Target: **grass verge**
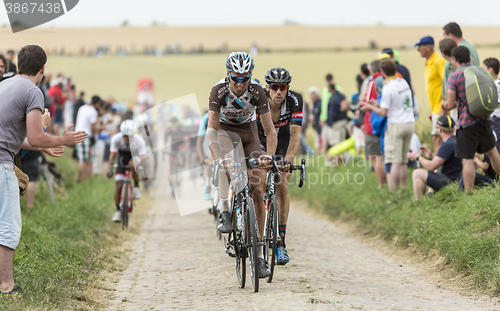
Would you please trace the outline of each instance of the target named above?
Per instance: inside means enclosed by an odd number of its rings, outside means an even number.
[[[375,176],[367,162],[361,160],[349,163],[333,170],[325,167],[323,161],[318,158],[308,158],[307,175],[308,180],[302,189],[290,187],[291,196],[297,199],[305,199],[310,206],[323,212],[333,219],[339,219],[348,221],[357,220],[364,229],[368,229],[374,235],[379,235],[386,240],[396,241],[396,245],[403,247],[415,247],[431,257],[435,249],[455,271],[466,277],[469,286],[492,295],[500,295],[500,271],[499,267],[500,243],[500,194],[497,187],[488,187],[475,190],[475,194],[470,196],[463,193],[458,193],[456,184],[451,185],[431,196],[425,196],[418,202],[414,200],[410,172],[408,186],[391,195],[387,189],[379,190]]]
[[[44,181],[38,183],[34,209],[25,208],[24,199],[21,200],[23,227],[20,243],[15,253],[14,266],[14,275],[16,282],[28,294],[25,299],[0,298],[0,310],[64,310],[101,309],[105,307],[88,295],[88,290],[97,280],[99,271],[105,266],[107,261],[102,259],[110,255],[113,236],[117,236],[117,226],[113,227],[110,219],[114,211],[112,195],[115,184],[106,179],[97,177],[81,184],[75,183],[76,163],[67,155],[63,158],[54,160],[64,173],[65,195],[58,195],[56,204],[51,203]]]

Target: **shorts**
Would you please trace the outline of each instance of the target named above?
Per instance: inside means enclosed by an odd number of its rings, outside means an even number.
[[[389,174],[391,170],[392,166],[392,163],[385,163],[384,167],[386,175],[387,174]]]
[[[500,149],[500,118],[493,116],[491,119],[491,127],[494,132],[495,132],[496,138],[496,146],[499,151]]]
[[[106,141],[105,144],[104,155],[104,159],[103,157],[104,162],[109,162],[110,154],[110,141]]]
[[[427,178],[426,185],[433,189],[434,191],[438,191],[444,187],[452,183],[453,181],[445,175],[428,171],[428,176]]]
[[[322,128],[322,139],[327,141],[325,142],[327,142],[329,146],[333,146],[345,140],[347,135],[347,121],[345,118],[344,120],[340,120],[333,123],[332,126],[329,126],[325,123]]]
[[[18,182],[15,174],[14,163],[0,163],[0,245],[7,247],[14,250],[17,246],[20,239],[22,227],[19,192]]]
[[[475,153],[484,153],[489,151],[495,147],[495,138],[491,129],[490,121],[480,120],[480,121],[467,128],[461,128],[457,129],[456,133],[455,156],[465,159],[474,159]]]
[[[91,141],[90,137],[87,137],[83,142],[76,145],[75,146],[76,154],[79,161],[81,163],[90,161],[90,152],[91,146],[90,141]]]
[[[234,150],[240,140],[245,157],[253,158],[257,159],[262,154],[260,146],[260,142],[257,127],[256,120],[251,122],[238,125],[233,125],[222,123],[220,123],[219,131],[218,136],[220,146],[223,154],[227,154]],[[233,146],[229,146],[220,139],[224,137],[229,137],[233,144]]]
[[[355,148],[362,147],[365,145],[364,136],[364,132],[358,127],[353,127],[353,135],[355,138]]]
[[[385,163],[408,164],[408,157],[407,155],[410,150],[410,145],[412,136],[415,131],[415,123],[403,123],[401,124],[388,124],[386,131],[384,149]]]
[[[115,175],[115,181],[118,181],[125,180],[126,176],[125,175],[126,172],[125,167],[132,159],[134,159],[134,163],[140,163],[140,157],[133,157],[131,152],[119,152],[118,156],[117,167]]]
[[[442,116],[439,114],[432,114],[431,118],[432,120],[432,127],[431,134],[434,135],[438,135],[438,127],[437,123],[439,119]],[[456,119],[455,122],[457,121]]]
[[[63,122],[63,110],[57,110],[55,111],[54,122],[53,120],[54,125],[61,125]]]
[[[285,134],[279,134],[277,138],[278,142],[276,150],[275,155],[284,157],[286,156],[290,141],[290,132],[286,132]],[[265,152],[267,152],[266,139],[265,137],[260,136],[261,141],[260,139],[261,149]]]
[[[26,174],[27,174],[29,178],[29,182],[35,182],[40,180],[40,163],[38,158],[32,158],[34,159],[26,160],[22,160],[22,171]]]
[[[365,144],[365,155],[370,156],[380,156],[382,155],[380,142],[380,138],[379,136],[367,134],[365,132],[364,136]]]

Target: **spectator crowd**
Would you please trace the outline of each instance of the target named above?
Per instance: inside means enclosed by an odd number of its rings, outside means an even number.
[[[453,22],[443,26],[443,38],[436,42],[434,38],[429,36],[422,37],[415,46],[421,57],[426,60],[423,70],[425,81],[425,91],[431,111],[429,118],[431,123],[432,146],[422,146],[419,138],[415,133],[415,123],[419,118],[416,93],[408,67],[401,64],[397,50],[390,48],[383,49],[369,62],[362,64],[355,80],[357,92],[348,99],[340,86],[335,83],[333,74],[326,74],[325,85],[321,91],[315,86],[309,87],[308,94],[313,109],[310,118],[315,134],[315,146],[319,153],[326,156],[326,165],[338,166],[339,160],[351,155],[364,155],[371,164],[380,188],[387,186],[391,192],[406,185],[409,167],[417,168],[412,174],[414,193],[416,200],[427,193],[432,193],[456,181],[468,193],[472,193],[474,186],[492,184],[498,177],[500,170],[500,159],[497,148],[500,144],[496,133],[500,134],[500,109],[498,105],[500,98],[499,60],[492,57],[486,58],[481,62],[475,46],[464,38],[460,26]],[[483,113],[475,111],[479,101],[486,91],[471,92],[466,86],[477,85],[466,77],[471,73],[479,78],[476,90],[481,85],[486,85],[495,92],[485,97],[492,99],[491,108]],[[303,153],[310,153],[307,148],[303,147]],[[479,167],[485,174],[478,173]]]

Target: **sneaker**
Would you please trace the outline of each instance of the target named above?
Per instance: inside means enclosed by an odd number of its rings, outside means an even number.
[[[276,250],[277,252],[277,265],[286,265],[290,260],[289,255],[288,257],[287,251],[284,246],[278,246]]]
[[[20,286],[14,285],[10,291],[6,291],[6,292],[0,290],[0,295],[10,296],[15,297],[23,297],[25,296],[25,292],[19,287]]]
[[[137,199],[141,199],[142,195],[141,191],[139,187],[134,187],[133,190],[134,199],[139,200]]]
[[[121,220],[121,211],[116,211],[113,217],[113,221],[116,222],[120,222]]]
[[[218,229],[223,233],[227,233],[231,232],[232,228],[231,221],[231,215],[229,211],[224,211],[226,212],[222,212],[219,217]]]
[[[258,258],[259,270],[259,278],[265,278],[269,276],[270,276],[271,272],[268,267],[267,263],[266,263],[265,259],[261,258]]]
[[[209,186],[207,186],[204,188],[203,199],[204,200],[208,201],[212,199],[211,196],[211,187]]]

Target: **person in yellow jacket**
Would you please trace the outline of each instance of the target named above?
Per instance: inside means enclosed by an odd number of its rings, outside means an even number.
[[[421,39],[415,46],[417,47],[421,57],[426,58],[425,69],[426,90],[432,115],[432,130],[434,150],[436,153],[442,143],[442,140],[438,134],[437,120],[442,116],[447,115],[447,112],[441,109],[442,99],[442,89],[443,77],[445,73],[445,68],[446,60],[442,57],[438,55],[434,48],[434,38],[427,36]]]

